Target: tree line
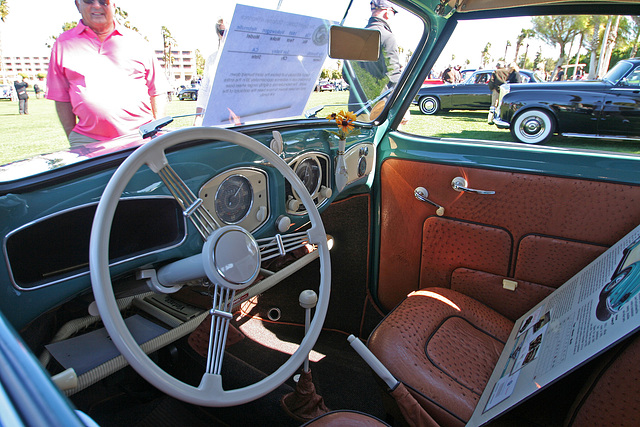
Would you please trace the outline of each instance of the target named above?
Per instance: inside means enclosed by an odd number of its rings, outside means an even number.
[[[576,69],[576,64],[586,64],[588,68],[588,79],[601,78],[611,66],[621,59],[632,58],[637,55],[640,41],[640,16],[578,15],[580,16],[546,16],[532,17],[532,29],[522,29],[514,44],[515,52],[512,58],[507,58],[507,49],[513,45],[509,39],[506,43],[504,56],[500,59],[510,62],[515,61],[521,68],[536,69],[540,63],[544,63],[546,71],[551,72],[559,66],[567,66],[568,75],[572,76]],[[559,48],[560,52],[558,58],[543,58],[540,50],[532,55],[528,52],[530,39],[538,39],[551,46]],[[489,53],[490,44],[488,44],[482,52],[484,64],[491,60]]]

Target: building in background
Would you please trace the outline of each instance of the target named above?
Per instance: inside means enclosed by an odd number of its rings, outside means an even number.
[[[25,75],[28,81],[37,81],[39,75],[46,77],[48,69],[49,59],[48,55],[40,56],[3,56],[0,71],[0,83],[12,84],[16,80],[21,80],[21,75]],[[191,50],[172,50],[173,63],[167,73],[171,87],[178,88],[182,85],[189,87],[193,81],[198,80],[195,51]],[[155,50],[160,65],[165,68],[162,50]]]
[[[46,77],[48,69],[49,57],[48,55],[44,56],[2,56],[2,69],[0,75],[0,79],[5,83],[12,83],[17,80],[20,81],[22,74],[26,76],[27,80],[34,81],[38,79],[38,76]]]
[[[178,88],[183,85],[189,87],[198,79],[196,61],[195,51],[191,50],[184,50],[172,49],[171,52],[172,63],[166,74],[169,80],[170,85],[174,88]],[[164,53],[162,49],[154,51],[160,64],[163,68],[167,69],[166,65],[164,62]]]

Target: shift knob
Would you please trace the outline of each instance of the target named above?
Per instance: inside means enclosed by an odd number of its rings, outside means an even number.
[[[306,309],[314,308],[316,304],[318,299],[317,294],[312,290],[305,290],[303,291],[302,291],[299,297],[299,302],[301,306],[302,307]]]

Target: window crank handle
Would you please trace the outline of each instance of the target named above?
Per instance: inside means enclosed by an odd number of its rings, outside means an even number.
[[[466,180],[462,177],[457,177],[452,180],[451,185],[453,189],[459,192],[466,192],[485,195],[495,194],[495,191],[489,190],[480,190],[468,188],[468,184]]]
[[[423,187],[417,187],[414,191],[414,196],[419,200],[427,203],[432,205],[436,207],[436,214],[439,216],[443,216],[445,211],[444,207],[428,199],[428,191]]]

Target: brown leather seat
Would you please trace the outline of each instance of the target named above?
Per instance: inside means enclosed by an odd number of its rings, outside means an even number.
[[[402,382],[431,417],[441,426],[462,426],[468,421],[482,393],[514,324],[508,319],[477,301],[453,290],[440,288],[428,288],[412,293],[393,310],[378,326],[369,338],[368,346],[396,378]],[[590,377],[584,384],[565,420],[566,426],[619,425],[640,425],[640,395],[637,390],[640,383],[640,331],[597,358],[595,367],[589,367]]]
[[[442,288],[428,288],[412,293],[391,312],[378,326],[370,336],[368,346],[397,379],[403,382],[418,402],[439,425],[446,426],[463,426],[471,416],[514,325],[512,321],[477,301],[458,292]]]
[[[513,327],[513,322],[475,300],[450,289],[429,288],[412,293],[380,323],[369,339],[368,346],[397,379],[401,381],[420,404],[437,423],[443,426],[464,425],[472,413]],[[586,372],[590,372],[568,413],[565,408],[560,416],[566,426],[574,427],[604,425],[640,425],[640,395],[637,391],[640,378],[640,331],[597,358]],[[305,426],[337,425],[344,426],[381,426],[388,425],[374,417],[354,411],[335,411],[308,422]],[[514,420],[513,425],[523,424]],[[525,412],[525,417],[532,415]]]

